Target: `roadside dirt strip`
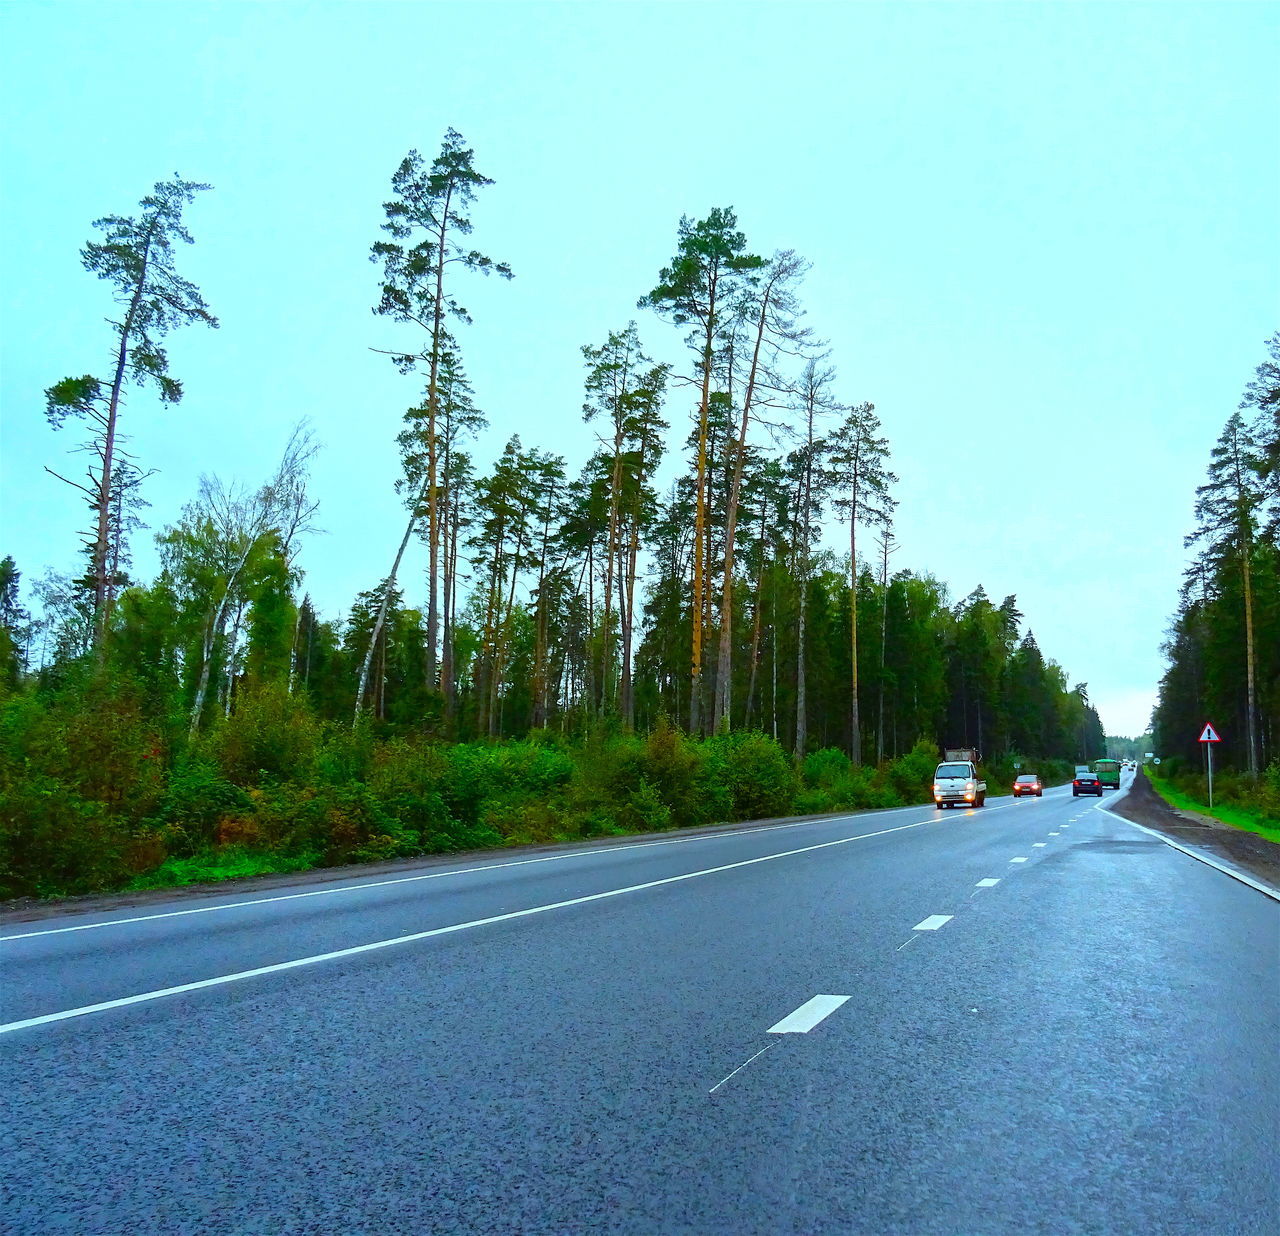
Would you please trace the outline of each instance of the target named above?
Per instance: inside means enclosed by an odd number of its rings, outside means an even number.
[[[1252,833],[1237,829],[1209,817],[1176,809],[1168,805],[1154,790],[1145,774],[1139,771],[1135,776],[1127,793],[1113,803],[1107,802],[1107,809],[1133,822],[1163,834],[1186,848],[1202,852],[1219,861],[1244,871],[1276,890],[1280,890],[1280,846]]]

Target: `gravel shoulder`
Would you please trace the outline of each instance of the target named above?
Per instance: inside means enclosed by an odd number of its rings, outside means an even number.
[[[1237,829],[1211,817],[1171,807],[1156,792],[1143,772],[1138,771],[1127,794],[1107,807],[1116,814],[1167,836],[1190,849],[1201,851],[1220,862],[1245,872],[1280,892],[1280,846],[1256,834]]]

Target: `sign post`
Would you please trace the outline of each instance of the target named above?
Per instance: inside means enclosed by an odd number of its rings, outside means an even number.
[[[1208,796],[1210,809],[1212,809],[1213,801],[1213,776],[1212,755],[1213,745],[1222,740],[1211,723],[1206,722],[1198,741],[1205,745],[1208,764]]]

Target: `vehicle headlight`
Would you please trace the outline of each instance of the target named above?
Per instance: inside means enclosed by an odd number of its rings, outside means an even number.
[[[970,781],[971,782],[967,782],[965,788],[970,791],[974,790],[976,787],[974,782]]]

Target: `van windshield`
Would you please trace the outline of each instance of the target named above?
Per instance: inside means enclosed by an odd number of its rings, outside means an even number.
[[[934,777],[941,778],[957,777],[966,778],[970,776],[971,770],[968,764],[960,763],[940,764]]]

